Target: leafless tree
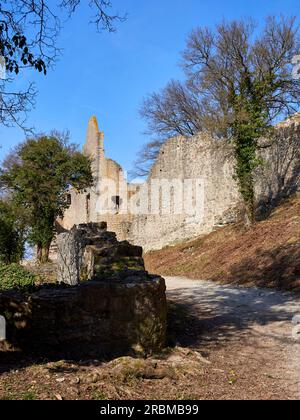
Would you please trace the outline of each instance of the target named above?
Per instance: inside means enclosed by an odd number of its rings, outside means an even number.
[[[5,57],[7,78],[0,80],[0,124],[8,126],[17,125],[26,129],[25,125],[27,113],[34,106],[37,93],[33,83],[22,91],[16,89],[14,81],[27,67],[46,74],[49,68],[53,68],[61,51],[57,46],[58,39],[61,29],[61,18],[71,18],[82,1],[78,0],[0,0],[0,56]],[[116,22],[126,19],[117,13],[110,13],[111,2],[107,0],[90,0],[88,3],[92,11],[91,22],[95,24],[98,31],[103,30],[114,31]]]
[[[133,179],[142,177],[142,178],[148,175],[151,168],[157,157],[161,147],[165,141],[162,139],[150,141],[144,145],[139,153],[137,158],[134,163],[134,167],[129,173],[130,178]]]
[[[142,117],[148,121],[149,132],[164,138],[177,135],[188,136],[192,136],[203,129],[203,109],[197,96],[189,86],[178,81],[172,80],[162,92],[152,94],[145,100],[140,112]]]
[[[157,140],[151,140],[144,146],[138,154],[137,159],[134,163],[134,169],[130,172],[135,176],[145,177],[149,172],[149,170],[156,159],[160,149],[165,140],[178,135],[185,136],[192,136],[204,129],[204,123],[205,115],[203,111],[204,107],[190,84],[172,80],[161,92],[153,93],[145,99],[140,111],[140,115],[148,122],[148,129],[146,134],[155,136]]]
[[[158,94],[153,94],[143,103],[142,114],[148,123],[149,131],[152,135],[170,134],[193,135],[195,131],[208,130],[215,136],[225,136],[233,142],[236,160],[236,175],[249,217],[253,220],[254,210],[254,185],[253,172],[258,163],[256,153],[259,146],[259,139],[271,132],[273,124],[299,110],[300,88],[300,80],[293,77],[293,57],[300,53],[299,27],[295,17],[288,18],[281,16],[280,18],[268,17],[261,33],[257,32],[257,25],[250,19],[221,23],[213,30],[206,28],[199,28],[193,31],[188,38],[187,46],[184,52],[182,65],[187,78],[184,87],[185,96],[176,96],[176,83],[172,82],[167,88]]]
[[[258,25],[250,19],[240,21],[224,22],[216,27],[215,31],[205,28],[199,28],[193,31],[188,39],[187,47],[183,55],[183,66],[189,81],[197,92],[211,104],[223,127],[227,127],[227,136],[232,136],[232,124],[238,117],[241,121],[250,114],[244,107],[237,108],[237,101],[247,95],[248,101],[263,103],[266,124],[271,124],[278,119],[291,115],[299,109],[300,81],[293,78],[293,57],[300,53],[299,28],[295,17],[290,18],[280,17],[268,17],[263,32],[259,35],[254,35]]]

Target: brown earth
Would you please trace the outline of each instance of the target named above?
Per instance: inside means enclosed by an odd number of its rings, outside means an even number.
[[[124,357],[113,360],[55,360],[22,358],[18,355],[5,355],[0,362],[0,399],[41,400],[109,400],[144,399],[197,400],[262,399],[266,400],[287,399],[300,399],[300,343],[292,336],[293,326],[290,320],[298,313],[299,301],[292,293],[259,289],[254,287],[248,288],[219,285],[208,281],[193,281],[183,278],[167,278],[169,310],[169,347],[161,353],[145,359]]]
[[[292,199],[276,210],[267,221],[263,221],[248,229],[240,225],[230,226],[193,241],[146,255],[148,271],[181,278],[167,278],[169,310],[169,348],[162,353],[146,359],[136,359],[129,357],[113,360],[88,360],[80,361],[64,360],[26,359],[18,355],[5,355],[0,362],[0,399],[81,399],[85,400],[126,399],[227,399],[300,399],[300,341],[293,336],[292,318],[299,313],[299,299],[298,294],[250,287],[255,285],[297,291],[300,287],[300,199]],[[221,285],[217,283],[233,283],[230,285]],[[199,279],[193,281],[185,277]],[[210,278],[214,281],[202,281]]]
[[[177,348],[172,350],[168,350],[164,353],[148,359],[138,359],[130,357],[124,357],[110,361],[88,360],[81,361],[63,360],[53,361],[21,360],[17,361],[9,360],[0,363],[0,400],[123,400],[132,399],[136,400],[143,399],[188,399],[195,398],[194,385],[195,381],[204,381],[204,367],[206,362],[197,352],[182,348]]]
[[[247,228],[241,224],[232,225],[218,230],[206,236],[158,251],[152,252],[145,255],[146,270],[162,275],[171,276],[182,276],[194,279],[207,279],[223,283],[237,284],[249,286],[254,285],[262,287],[274,287],[287,290],[300,290],[300,199],[292,198],[274,211],[268,219],[257,223],[253,227]]]

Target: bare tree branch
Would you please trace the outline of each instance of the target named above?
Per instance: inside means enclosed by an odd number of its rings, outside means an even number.
[[[6,63],[6,70],[9,76],[9,80],[0,80],[0,122],[6,126],[17,125],[26,130],[26,118],[27,114],[34,104],[37,91],[32,84],[24,91],[9,92],[7,86],[26,69],[31,68],[46,75],[48,69],[52,69],[61,53],[58,43],[58,39],[61,29],[61,20],[65,13],[69,18],[73,15],[82,0],[0,0],[0,56],[4,56]],[[116,13],[110,13],[111,4],[110,0],[89,0],[89,6],[93,14],[92,21],[96,26],[97,30],[106,30],[113,33],[117,21],[122,21],[126,18]]]
[[[177,135],[189,136],[206,129],[214,136],[232,138],[237,124],[246,126],[252,124],[256,131],[250,135],[263,136],[273,124],[298,111],[300,103],[300,80],[293,78],[292,66],[294,56],[300,54],[299,26],[295,17],[268,17],[263,32],[257,35],[255,22],[251,19],[220,23],[214,30],[206,28],[197,28],[189,36],[186,49],[183,54],[182,66],[186,74],[186,81],[182,83],[172,81],[166,88],[157,93],[153,93],[145,100],[141,109],[141,114],[148,124],[148,134],[163,139]]]

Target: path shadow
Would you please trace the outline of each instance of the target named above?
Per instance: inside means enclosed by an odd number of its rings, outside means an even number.
[[[168,291],[168,344],[171,348],[176,345],[200,350],[204,357],[215,348],[226,346],[231,342],[241,341],[246,338],[249,334],[253,334],[253,324],[267,326],[275,322],[286,322],[292,326],[291,321],[295,314],[300,313],[300,298],[288,292],[282,293],[275,290],[267,290],[254,287],[250,288],[218,285],[205,281],[193,282],[184,287],[184,282],[189,280],[181,279],[182,287]],[[62,355],[50,354],[47,358],[15,353],[0,353],[0,375],[11,370],[21,369],[34,365],[41,365],[62,360]],[[63,359],[83,365],[94,365],[98,366],[113,359],[118,356],[109,357],[107,354],[100,358],[80,361],[66,356]],[[264,328],[263,333],[266,337],[273,334],[272,330]],[[285,340],[285,338],[278,336],[276,340]]]
[[[49,363],[54,363],[65,361],[68,363],[81,366],[99,366],[104,363],[106,363],[116,358],[118,356],[110,355],[112,356],[105,355],[95,358],[81,358],[68,357],[68,354],[61,354],[49,351],[46,357],[37,353],[33,354],[21,352],[9,352],[0,352],[0,380],[2,374],[11,371],[24,369],[31,366],[45,365]],[[69,373],[71,372],[69,367],[65,368],[64,366],[53,366],[53,373]],[[75,368],[70,368],[74,373],[77,369]]]
[[[203,352],[208,351],[216,347],[220,348],[231,343],[246,339],[253,330],[253,325],[264,326],[263,333],[266,337],[272,337],[280,341],[291,340],[287,331],[287,337],[279,336],[274,336],[274,332],[270,326],[274,323],[286,322],[291,325],[292,332],[292,320],[295,315],[300,313],[300,299],[289,293],[284,293],[256,288],[247,288],[227,286],[217,286],[211,283],[211,287],[201,287],[202,282],[198,282],[199,287],[174,289],[168,291],[169,309],[169,344],[195,348]]]

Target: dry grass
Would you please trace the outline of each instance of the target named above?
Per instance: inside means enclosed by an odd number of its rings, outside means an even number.
[[[291,367],[286,365],[286,341],[276,339],[277,335],[265,334],[265,326],[241,329],[224,339],[216,331],[221,319],[222,331],[226,326],[230,327],[232,321],[210,312],[205,313],[203,305],[196,312],[178,300],[169,300],[169,342],[172,347],[161,354],[147,359],[120,358],[116,360],[104,362],[94,360],[77,362],[71,361],[30,360],[19,357],[11,359],[3,355],[0,365],[0,400],[68,399],[72,400],[139,399],[294,399],[296,394],[291,388],[289,377]],[[263,221],[248,229],[241,225],[230,226],[193,241],[146,255],[146,264],[149,271],[166,275],[176,275],[202,279],[212,279],[219,282],[282,288],[287,289],[300,289],[300,199],[291,199],[275,211],[267,221]]]
[[[55,362],[45,362],[29,361],[27,366],[23,359],[23,366],[11,365],[0,365],[0,400],[55,400],[59,399],[72,400],[143,399],[187,399],[196,398],[201,390],[195,390],[195,381],[200,382],[204,381],[204,368],[208,362],[196,351],[176,347],[172,351],[167,349],[163,354],[147,359],[137,359],[130,357],[123,357],[106,363],[95,360],[78,362],[62,360]]]

